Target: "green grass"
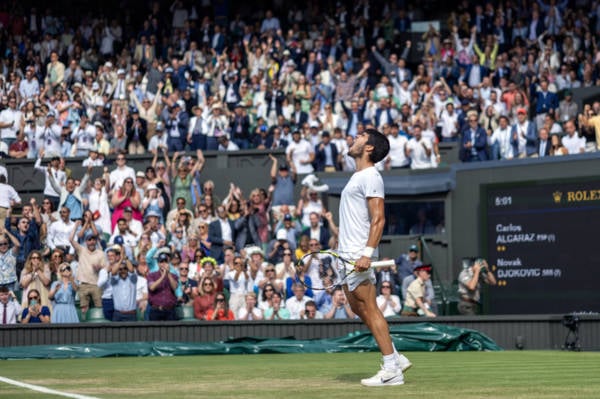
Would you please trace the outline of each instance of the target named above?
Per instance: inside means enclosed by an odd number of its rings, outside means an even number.
[[[105,398],[305,398],[350,399],[357,398],[484,398],[600,398],[600,353],[509,351],[499,352],[406,353],[415,366],[406,375],[404,386],[377,388],[365,388],[360,385],[360,379],[374,374],[379,366],[379,355],[375,353],[314,354],[242,355],[85,359],[61,360],[32,360],[0,361],[0,376],[63,391]],[[57,398],[0,383],[0,398]]]

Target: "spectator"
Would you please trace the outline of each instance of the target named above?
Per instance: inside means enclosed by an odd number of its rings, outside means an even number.
[[[222,205],[217,208],[217,220],[211,222],[208,228],[209,240],[211,244],[210,249],[212,257],[216,259],[219,263],[223,262],[223,248],[227,246],[231,247],[235,245],[236,230],[233,222],[227,218],[226,208]]]
[[[406,156],[410,161],[410,165],[411,169],[424,169],[433,167],[431,161],[431,157],[433,146],[430,140],[422,136],[422,127],[419,125],[414,125],[412,131],[412,137],[405,146]]]
[[[430,317],[434,317],[437,315],[430,311],[425,299],[425,282],[430,279],[431,266],[427,265],[421,265],[414,268],[417,278],[407,287],[406,296],[401,314],[404,316],[418,316],[420,311],[425,316]]]
[[[60,198],[59,203],[60,207],[69,207],[71,220],[81,219],[83,216],[84,205],[81,191],[86,187],[91,171],[91,167],[88,167],[85,175],[80,184],[76,185],[75,180],[71,177],[67,178],[64,186],[60,186],[59,184],[55,179],[49,168],[49,177],[50,183],[55,191],[60,193]]]
[[[58,268],[59,274],[58,280],[52,283],[49,294],[49,299],[53,300],[54,305],[51,316],[51,324],[62,323],[78,323],[79,319],[75,305],[75,297],[78,290],[79,286],[75,280],[73,275],[71,266],[67,263],[61,263]],[[82,306],[83,315],[85,313]]]
[[[402,255],[396,260],[396,264],[398,277],[398,281],[402,282],[407,276],[412,275],[416,267],[422,265],[422,261],[418,259],[419,254],[419,250],[418,246],[413,244],[409,248],[408,253]]]
[[[249,292],[246,296],[246,306],[238,311],[238,314],[236,320],[263,320],[263,313],[261,309],[257,307],[257,298],[255,292]]]
[[[108,179],[111,190],[117,190],[121,188],[124,184],[127,179],[131,179],[131,185],[135,180],[135,173],[134,169],[126,165],[127,160],[124,151],[119,152],[116,158],[117,167],[111,172]]]
[[[512,136],[511,143],[513,147],[513,151],[514,157],[522,158],[531,155],[535,153],[537,138],[537,127],[533,121],[528,120],[527,115],[527,110],[524,108],[517,108],[517,123],[513,124],[511,132]]]
[[[246,263],[243,257],[235,255],[233,263],[233,269],[226,274],[225,279],[228,285],[230,294],[229,303],[229,307],[235,312],[239,311],[239,309],[243,307],[245,302],[245,296],[248,291],[247,289],[249,278],[249,276]]]
[[[51,307],[48,297],[48,292],[51,282],[51,272],[48,264],[43,262],[41,252],[37,250],[33,250],[28,255],[23,269],[21,273],[19,282],[22,289],[22,297],[23,299],[21,304],[23,308],[27,307],[27,303],[28,293],[33,290],[37,291],[37,300],[40,305]]]
[[[460,273],[458,279],[459,284],[458,291],[460,298],[458,309],[459,313],[463,315],[475,315],[480,313],[481,281],[489,285],[496,285],[496,280],[487,263],[484,259],[476,259],[471,261]]]
[[[355,313],[353,312],[341,287],[335,287],[332,293],[332,300],[329,307],[323,307],[322,311],[324,319],[352,319],[356,317]]]
[[[131,177],[127,176],[122,185],[117,188],[113,189],[111,196],[111,203],[113,210],[111,220],[111,230],[112,232],[115,228],[119,219],[123,218],[126,209],[131,210],[132,218],[139,221],[143,220],[141,210],[140,212],[141,197],[135,188],[134,183],[135,177]],[[119,155],[121,158],[123,155]]]
[[[178,287],[178,276],[170,271],[169,257],[166,253],[162,253],[157,256],[158,270],[147,275],[148,284],[150,311],[149,320],[153,321],[168,320],[176,320],[175,309],[177,301],[176,291]]]
[[[114,307],[112,321],[118,322],[123,321],[137,321],[137,315],[136,286],[138,277],[134,270],[133,264],[128,261],[120,261],[111,265],[111,272],[110,283],[112,287],[112,292]]]
[[[234,313],[229,308],[227,301],[225,297],[222,293],[215,294],[215,300],[213,308],[208,310],[206,316],[206,320],[216,321],[230,320],[235,320]]]
[[[389,317],[398,315],[401,309],[401,305],[400,298],[396,295],[393,294],[393,282],[389,281],[381,283],[381,294],[376,297],[377,303],[379,308],[385,317]]]
[[[26,298],[26,305],[23,309],[21,316],[21,324],[40,323],[50,323],[50,310],[47,305],[42,305],[41,302],[40,293],[35,289],[30,289],[24,299]]]
[[[562,137],[562,144],[567,150],[569,154],[577,154],[585,152],[586,141],[585,137],[581,137],[578,133],[575,124],[574,120],[570,120],[564,123],[564,128],[566,135]]]
[[[304,285],[300,282],[296,282],[292,284],[292,289],[293,295],[286,300],[285,304],[285,308],[289,311],[290,315],[290,319],[300,319],[300,312],[304,309],[306,302],[313,299],[310,297],[305,295],[306,289]]]
[[[102,293],[98,285],[98,281],[99,271],[108,265],[103,252],[97,245],[97,236],[89,232],[85,237],[85,246],[79,244],[74,238],[77,229],[82,222],[78,221],[76,223],[72,223],[73,227],[71,229],[69,241],[78,257],[79,262],[77,274],[77,279],[79,283],[79,294],[81,313],[85,315],[89,307],[89,299],[91,298],[95,308],[103,307],[101,298]]]
[[[3,325],[12,324],[16,324],[21,313],[21,305],[19,304],[15,295],[9,288],[9,287],[3,284],[0,284],[0,307],[1,321]]]
[[[274,292],[272,299],[272,305],[264,311],[264,320],[285,320],[290,319],[290,312],[286,307],[281,306],[282,298],[278,292]]]
[[[306,235],[310,237],[311,241],[316,240],[319,244],[320,249],[329,249],[329,240],[331,235],[328,228],[326,227],[321,218],[317,212],[311,212],[309,216],[310,224],[302,231],[302,235]]]
[[[211,309],[215,301],[216,289],[216,285],[214,281],[209,277],[201,277],[198,292],[199,290],[198,296],[195,297],[193,302],[194,310],[194,317],[201,320],[205,320],[208,310]]]
[[[191,305],[194,299],[198,294],[198,282],[195,280],[189,277],[190,265],[186,262],[181,262],[178,267],[180,284],[181,284],[182,296],[178,299],[181,304],[186,305]]]
[[[307,174],[313,172],[312,162],[314,161],[315,154],[314,149],[308,141],[302,138],[300,130],[295,130],[292,134],[292,142],[289,143],[286,149],[286,155],[288,164],[293,164],[297,174]]]
[[[465,126],[462,131],[462,139],[460,151],[460,159],[464,162],[469,162],[484,161],[488,159],[487,152],[487,135],[485,130],[479,125],[477,115],[476,113],[467,114],[468,122],[468,126]]]
[[[324,315],[318,310],[314,301],[309,301],[305,304],[305,308],[301,313],[300,318],[303,319],[323,319]]]

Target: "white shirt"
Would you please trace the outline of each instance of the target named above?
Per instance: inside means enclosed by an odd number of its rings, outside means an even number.
[[[3,183],[0,183],[0,207],[5,208],[12,208],[11,201],[17,203],[21,203],[21,199],[15,189],[11,185]]]
[[[140,275],[139,274],[137,279],[136,286],[136,300],[138,301],[142,300],[144,296],[148,294],[148,290],[147,279],[145,278]]]
[[[402,167],[408,165],[409,160],[406,156],[405,150],[405,146],[409,140],[404,136],[400,135],[394,136],[391,134],[387,136],[390,146],[389,156],[391,163],[390,162],[391,167]]]
[[[48,175],[48,171],[46,167],[41,167],[41,158],[38,158],[35,164],[34,163],[34,168],[39,171],[44,173],[45,177],[45,182],[44,195],[55,197],[59,197],[61,193],[57,193],[52,186],[50,182],[50,179]],[[56,183],[60,186],[64,186],[66,179],[66,175],[64,171],[59,170],[51,168],[51,172],[54,176]]]
[[[41,135],[43,142],[44,151],[46,156],[59,156],[61,153],[62,145],[60,141],[62,129],[57,123],[50,126],[42,126],[41,129],[42,132]]]
[[[239,309],[236,319],[239,320],[262,320],[263,316],[262,311],[258,307],[254,307],[251,312],[247,319],[245,318],[248,314],[248,310],[244,307]]]
[[[75,223],[69,220],[66,224],[61,218],[60,220],[53,222],[50,226],[47,237],[48,245],[51,249],[55,249],[58,246],[62,246],[70,248],[70,253],[74,253],[74,251],[70,244],[69,238],[71,233],[75,227]]]
[[[88,150],[92,148],[95,140],[96,132],[96,128],[88,123],[84,128],[80,126],[75,129],[71,135],[71,139],[77,143],[77,150]]]
[[[511,142],[511,129],[508,125],[505,129],[497,128],[489,138],[489,144],[498,143],[501,159],[510,159],[514,157],[514,151]]]
[[[372,197],[385,198],[383,180],[381,174],[377,171],[375,167],[368,167],[353,174],[342,192],[339,211],[339,252],[347,257],[357,259],[367,243],[371,222],[366,200]]]
[[[577,133],[572,136],[566,135],[561,140],[563,145],[568,151],[569,154],[578,154],[585,150],[586,142],[586,137],[579,137]]]
[[[229,280],[229,290],[231,294],[244,294],[247,292],[246,287],[246,278],[243,272],[240,273],[236,282],[234,278],[236,273],[235,269],[226,274],[225,279]]]
[[[431,163],[431,157],[427,155],[425,148],[423,146],[427,147],[427,149],[432,150],[432,146],[431,142],[427,139],[423,137],[418,141],[413,137],[408,141],[407,145],[407,149],[410,150],[411,169],[424,169],[434,167]]]
[[[314,170],[310,163],[305,164],[301,164],[301,161],[308,161],[310,158],[310,154],[314,153],[314,148],[306,139],[302,139],[298,142],[293,141],[288,144],[286,151],[286,155],[292,154],[291,157],[296,169],[296,174],[305,174],[312,173]]]
[[[458,116],[456,112],[453,112],[451,116],[445,109],[441,115],[441,128],[442,126],[441,133],[442,137],[449,138],[455,137],[458,129],[457,124],[458,120]]]
[[[285,305],[286,309],[290,312],[290,319],[294,319],[296,320],[300,319],[300,311],[305,309],[305,303],[313,299],[311,297],[304,295],[302,299],[298,300],[294,295],[286,300]]]
[[[135,173],[134,169],[126,165],[121,168],[117,168],[110,173],[110,182],[111,188],[116,189],[120,188],[122,185],[124,180],[129,177],[135,182]]]
[[[151,152],[154,150],[157,150],[159,146],[166,147],[167,147],[167,136],[164,134],[160,135],[156,134],[156,135],[152,136],[148,145],[148,151]]]
[[[390,295],[390,303],[388,303],[386,307],[382,312],[384,317],[395,316],[400,312],[401,308],[401,301],[397,295]],[[379,309],[386,302],[386,298],[382,295],[378,295],[376,299],[377,305]]]
[[[20,127],[22,117],[22,113],[17,109],[8,108],[0,112],[0,122],[7,123],[12,123],[14,125],[0,129],[0,135],[2,139],[11,138],[16,138],[16,135]]]
[[[226,241],[233,241],[231,227],[228,219],[222,219],[218,218],[221,228],[221,235],[223,240]]]
[[[102,291],[102,299],[112,299],[112,287],[110,283],[111,274],[107,271],[106,267],[99,270],[98,275],[97,285]]]

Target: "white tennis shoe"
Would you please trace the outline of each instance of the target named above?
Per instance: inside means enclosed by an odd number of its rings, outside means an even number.
[[[408,369],[412,367],[412,364],[404,355],[400,354],[399,353],[398,361],[398,365],[402,372],[406,372]]]
[[[400,368],[392,370],[387,370],[382,368],[377,374],[372,377],[361,380],[361,384],[365,386],[373,387],[380,386],[391,386],[400,385],[404,384],[404,379],[402,371]]]

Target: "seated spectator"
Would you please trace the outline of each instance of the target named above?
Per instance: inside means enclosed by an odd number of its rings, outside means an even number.
[[[186,305],[191,305],[194,299],[198,294],[198,282],[195,280],[190,278],[189,275],[190,268],[188,262],[181,262],[178,267],[179,273],[179,278],[182,290],[182,297],[178,298],[179,303]]]
[[[263,320],[263,313],[261,309],[257,307],[257,298],[255,292],[251,292],[246,295],[246,306],[238,311],[237,320]]]
[[[314,301],[308,301],[305,305],[305,307],[303,311],[301,311],[300,318],[303,319],[323,319],[324,315],[318,310]]]
[[[203,277],[200,281],[198,288],[198,296],[193,300],[194,312],[194,317],[201,320],[205,320],[207,313],[213,306],[215,302],[216,290],[216,285],[214,281],[209,277]]]
[[[38,323],[50,323],[50,311],[48,306],[42,305],[40,301],[40,293],[36,289],[32,289],[28,291],[26,298],[27,298],[26,307],[24,307],[21,316],[21,324]]]
[[[282,306],[282,297],[278,292],[274,292],[272,299],[272,305],[264,311],[264,320],[285,320],[290,319],[290,313],[288,309]]]
[[[3,324],[16,324],[20,315],[22,310],[20,304],[19,304],[15,294],[5,285],[0,285],[0,316]]]
[[[227,301],[223,293],[217,293],[215,297],[215,301],[213,307],[207,311],[206,316],[206,320],[214,321],[233,320],[235,319],[234,314],[229,308]]]
[[[398,315],[401,309],[401,303],[400,298],[396,295],[392,294],[392,282],[388,281],[381,284],[381,294],[377,296],[376,300],[379,308],[385,317],[389,317]]]
[[[332,296],[332,300],[329,308],[322,308],[323,316],[326,319],[352,319],[356,317],[355,313],[352,310],[341,287],[336,287],[333,291]]]
[[[300,313],[304,308],[307,301],[312,300],[312,297],[305,296],[306,288],[302,283],[297,282],[292,285],[293,296],[292,296],[286,300],[285,305],[286,309],[290,312],[290,319],[300,319]]]
[[[416,279],[409,285],[407,289],[403,308],[401,314],[403,316],[419,316],[419,314],[429,317],[434,317],[436,316],[429,308],[426,301],[426,281],[430,279],[431,266],[427,265],[420,265],[415,268]]]

